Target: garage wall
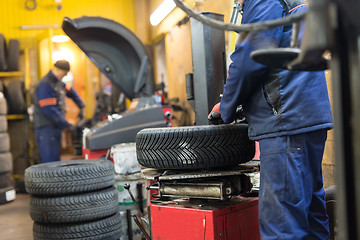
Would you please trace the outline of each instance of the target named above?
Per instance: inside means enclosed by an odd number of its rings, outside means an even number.
[[[44,30],[21,30],[19,26],[26,25],[61,25],[63,17],[66,16],[73,18],[80,17],[85,15],[90,16],[100,16],[112,19],[123,24],[133,31],[135,30],[135,15],[134,0],[78,0],[62,0],[61,5],[63,6],[59,12],[57,9],[57,5],[54,0],[36,0],[37,6],[35,10],[30,11],[25,8],[25,0],[16,0],[6,1],[4,0],[0,2],[0,33],[3,33],[7,39],[12,38],[16,38],[20,39],[21,48],[29,47],[30,48],[36,48],[36,36],[44,32]]]
[[[87,102],[86,112],[87,118],[93,114],[95,102],[94,81],[98,80],[98,71],[89,61],[86,56],[82,53],[74,43],[70,42],[62,44],[58,44],[50,43],[48,38],[52,35],[64,34],[60,27],[65,16],[72,18],[84,16],[99,16],[108,18],[123,24],[131,30],[136,32],[135,15],[135,0],[104,0],[100,1],[96,0],[61,0],[61,10],[58,10],[58,4],[53,0],[12,0],[10,1],[0,1],[0,33],[4,34],[7,40],[14,38],[20,39],[20,50],[29,49],[36,53],[29,59],[22,59],[29,62],[31,79],[30,78],[31,89],[35,86],[38,80],[47,73],[52,64],[53,60],[50,55],[53,51],[60,50],[61,46],[65,46],[72,50],[73,60],[70,59],[72,67],[72,71],[75,78],[75,83],[74,87],[82,98]],[[77,121],[76,115],[78,110],[70,101],[67,108],[67,118],[72,122]],[[33,2],[37,2],[36,9],[32,10],[25,9],[25,2],[31,5]],[[21,26],[33,27],[36,29],[20,29]],[[50,30],[45,26],[54,26]],[[24,65],[23,61],[19,65]]]
[[[177,121],[173,124],[178,125],[192,125],[195,119],[194,113],[186,99],[186,93],[185,74],[192,72],[191,38],[190,29],[190,24],[187,20],[186,15],[182,10],[176,8],[157,26],[151,27],[151,39],[154,45],[162,41],[165,41],[166,63],[167,68],[168,98],[178,98],[179,100],[178,104],[185,110],[182,112],[176,112],[175,115]],[[230,22],[233,0],[220,1],[216,0],[197,1],[189,0],[184,2],[191,7],[195,7],[195,2],[197,2],[197,11],[212,12],[223,14],[225,18],[225,22]],[[151,0],[149,8],[151,13],[156,9],[163,0]],[[161,82],[162,79],[155,78],[157,82]],[[230,34],[226,33],[226,37]]]

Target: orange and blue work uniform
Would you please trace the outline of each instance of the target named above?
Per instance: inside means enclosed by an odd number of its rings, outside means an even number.
[[[65,96],[73,99],[73,100],[79,108],[83,108],[85,105],[78,95],[75,90],[67,86],[56,78],[50,70],[49,73],[42,78],[36,88],[34,103],[35,107],[34,112],[34,123],[35,131],[40,151],[42,162],[46,162],[59,161],[60,159],[61,130],[70,126],[69,122],[65,119]]]
[[[254,33],[249,33],[247,37],[237,45],[235,50],[231,57],[232,62],[229,68],[229,74],[225,84],[220,106],[221,117],[226,123],[233,122],[237,106],[241,104],[244,110],[249,126],[249,137],[254,140],[258,140],[260,144],[260,166],[259,218],[261,239],[271,240],[280,239],[298,240],[303,239],[329,239],[329,231],[328,218],[326,213],[321,164],[328,129],[333,127],[331,110],[326,82],[325,73],[321,71],[312,72],[277,69],[255,62],[250,56],[251,52],[260,48],[279,47],[290,47],[292,26],[288,25]],[[277,19],[308,10],[305,0],[244,0],[242,23],[247,24]],[[299,37],[301,41],[304,29],[302,26]]]

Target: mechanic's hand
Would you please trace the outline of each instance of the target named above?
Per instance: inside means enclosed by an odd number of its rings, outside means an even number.
[[[78,114],[78,117],[81,121],[84,117],[84,108],[80,108],[80,110]]]
[[[220,103],[217,103],[213,108],[208,116],[208,119],[211,124],[216,125],[222,124],[224,123],[222,119],[221,120],[220,107]]]

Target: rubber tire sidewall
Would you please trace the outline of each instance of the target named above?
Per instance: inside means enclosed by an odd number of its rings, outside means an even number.
[[[31,196],[30,201],[30,215],[33,220],[38,223],[48,224],[53,223],[72,223],[92,221],[110,216],[118,212],[118,191],[113,187],[89,193],[73,195],[53,197],[43,197]]]
[[[10,39],[9,42],[7,56],[7,71],[19,71],[19,57],[20,53],[19,44],[20,46],[19,41],[18,39]]]
[[[27,110],[27,107],[25,99],[24,90],[24,83],[22,79],[15,79],[8,81],[5,85],[5,96],[7,100],[8,110],[8,114],[26,114]]]
[[[113,163],[108,160],[67,160],[69,161],[64,161],[45,163],[32,166],[25,170],[25,186],[28,193],[36,195],[53,196],[59,196],[77,193],[83,193],[106,188],[114,185],[115,181],[115,175]]]
[[[13,169],[13,163],[12,154],[9,152],[4,152],[0,153],[0,174],[3,173],[7,172],[11,172]]]
[[[7,102],[5,98],[1,92],[0,95],[0,115],[6,115],[7,113]]]
[[[6,71],[7,66],[6,61],[7,50],[6,45],[6,40],[4,35],[2,34],[0,34],[0,72]]]
[[[6,116],[2,115],[4,116],[0,115],[0,132],[7,132],[8,128],[8,122]]]
[[[144,129],[139,132],[136,137],[137,159],[140,165],[151,168],[160,169],[198,169],[224,167],[228,167],[233,166],[250,161],[254,157],[255,151],[255,142],[248,139],[248,124],[225,124],[223,125],[193,126],[189,127],[155,128]]]
[[[0,133],[0,153],[4,152],[8,152],[10,149],[10,143],[9,134],[6,132],[2,133]]]
[[[121,221],[119,213],[117,213],[110,217],[106,218],[96,221],[83,223],[73,224],[41,224],[34,222],[33,230],[33,234],[34,240],[50,240],[48,239],[57,240],[67,239],[90,240],[98,240],[102,239],[111,240],[118,240],[121,235]]]

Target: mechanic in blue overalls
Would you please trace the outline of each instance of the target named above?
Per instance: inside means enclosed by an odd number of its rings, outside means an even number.
[[[61,137],[62,130],[66,128],[71,128],[72,125],[65,119],[65,96],[71,98],[79,108],[82,114],[85,106],[83,102],[74,89],[62,82],[62,79],[66,76],[70,69],[70,65],[68,61],[64,60],[60,60],[55,63],[53,68],[41,79],[36,88],[35,93],[34,106],[35,104],[34,115],[34,122],[35,132],[40,152],[41,159],[43,163],[49,162],[60,161]]]
[[[237,106],[242,104],[249,126],[249,137],[253,140],[258,140],[260,144],[260,165],[259,220],[261,238],[266,240],[279,239],[329,239],[329,228],[324,195],[322,170],[321,166],[324,148],[328,130],[333,127],[332,115],[324,72],[311,72],[274,69],[253,61],[250,57],[251,52],[260,48],[273,47],[289,47],[292,31],[291,27],[281,27],[255,33],[249,33],[236,47],[231,57],[231,63],[221,102],[213,107],[212,112],[220,112],[222,120],[227,124],[234,120]],[[282,18],[286,15],[308,10],[305,0],[239,0],[243,7],[243,14],[242,23],[246,24]],[[302,28],[300,38],[304,32]]]

